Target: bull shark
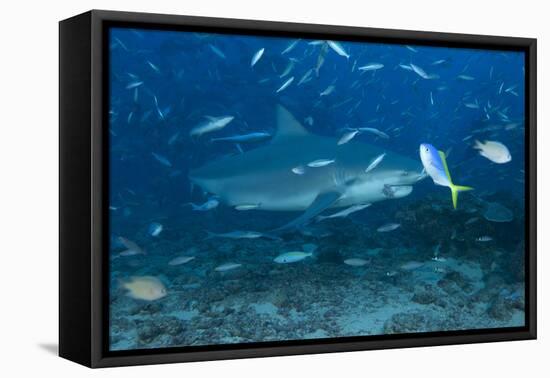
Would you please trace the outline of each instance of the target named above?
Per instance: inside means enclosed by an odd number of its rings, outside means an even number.
[[[404,197],[412,193],[412,185],[426,176],[421,163],[395,153],[390,152],[369,144],[358,142],[338,145],[336,139],[312,134],[305,129],[288,110],[277,104],[276,111],[276,132],[271,142],[267,145],[216,161],[190,171],[189,179],[206,191],[215,194],[223,204],[234,207],[254,204],[255,210],[278,211],[294,211],[302,213],[290,222],[272,231],[279,232],[290,231],[304,225],[328,208],[338,208]],[[308,163],[324,159],[335,162],[319,167],[308,167]],[[385,152],[384,158],[374,169],[365,172],[370,163]],[[298,173],[292,169],[299,166],[305,169]]]

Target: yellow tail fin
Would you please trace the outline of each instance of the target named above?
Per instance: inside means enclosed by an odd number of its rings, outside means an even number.
[[[451,184],[450,189],[451,189],[452,199],[454,209],[456,209],[457,208],[458,192],[473,190],[473,188],[472,187],[457,185]]]

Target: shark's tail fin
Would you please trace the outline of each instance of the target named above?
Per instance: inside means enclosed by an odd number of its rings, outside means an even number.
[[[458,208],[457,207],[458,194],[459,192],[473,190],[473,188],[468,186],[466,186],[456,185],[451,183],[450,188],[452,196],[452,200],[454,209]]]

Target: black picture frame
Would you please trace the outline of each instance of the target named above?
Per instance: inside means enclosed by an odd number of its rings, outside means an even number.
[[[60,22],[59,83],[60,167],[59,282],[59,356],[90,367],[100,367],[303,354],[334,352],[532,339],[536,338],[536,45],[536,39],[457,34],[321,25],[151,14],[93,10]],[[108,121],[108,60],[107,29],[119,25],[168,30],[185,30],[277,36],[299,36],[317,39],[332,39],[486,49],[525,51],[525,103],[526,221],[525,282],[526,292],[525,327],[339,338],[192,347],[184,347],[114,352],[108,351],[108,213],[108,134],[106,125]]]

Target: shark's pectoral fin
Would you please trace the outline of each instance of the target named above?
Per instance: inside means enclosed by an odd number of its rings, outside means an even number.
[[[303,214],[296,218],[290,222],[278,228],[273,230],[272,233],[278,233],[297,228],[307,223],[311,219],[318,215],[337,201],[341,197],[341,193],[337,191],[332,191],[319,194]]]

